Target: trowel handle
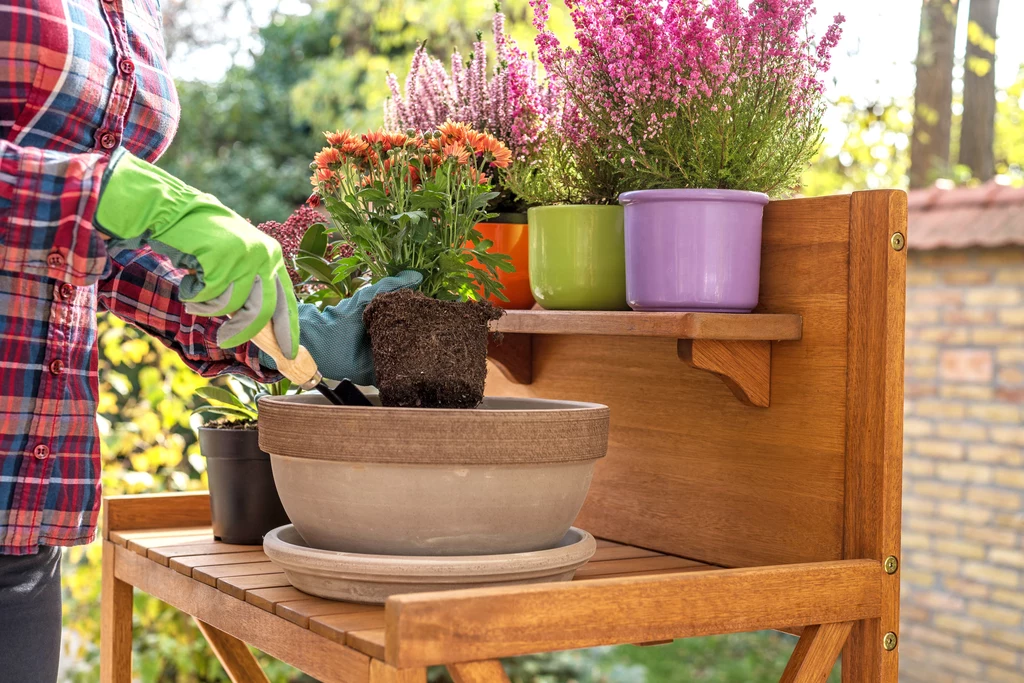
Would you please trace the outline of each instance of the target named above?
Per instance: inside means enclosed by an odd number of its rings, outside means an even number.
[[[322,380],[322,376],[318,370],[316,363],[306,348],[300,345],[296,357],[292,359],[288,359],[278,343],[273,328],[272,320],[256,334],[252,342],[275,361],[279,372],[296,385],[305,390],[313,389]]]

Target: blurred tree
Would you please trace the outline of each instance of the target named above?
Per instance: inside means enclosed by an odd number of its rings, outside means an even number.
[[[958,7],[958,0],[923,0],[918,49],[913,133],[911,148],[910,187],[921,187],[931,183],[937,176],[946,174],[950,157],[950,139],[952,116],[952,91],[955,37]]]
[[[995,160],[994,156],[996,101],[995,66],[996,28],[999,0],[970,0],[968,34],[964,71],[963,111],[960,136],[959,163],[970,169],[974,177],[983,182],[992,178],[995,173]]]

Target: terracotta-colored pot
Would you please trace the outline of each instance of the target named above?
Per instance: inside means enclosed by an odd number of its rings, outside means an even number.
[[[515,272],[499,271],[498,281],[504,286],[503,293],[507,298],[507,302],[495,296],[488,297],[492,303],[506,309],[530,309],[534,304],[529,278],[529,248],[527,214],[510,213],[500,215],[491,221],[483,222],[475,225],[484,238],[491,241],[494,245],[487,251],[510,256]],[[474,260],[471,264],[480,267],[479,263]]]
[[[265,538],[264,549],[270,560],[284,571],[290,583],[301,591],[324,598],[381,605],[391,595],[456,589],[571,580],[576,570],[596,553],[596,541],[589,533],[573,527],[553,548],[532,552],[507,554],[439,557],[371,555],[311,549],[291,524],[271,531]]]
[[[552,547],[562,539],[584,503],[595,462],[606,454],[609,417],[608,407],[595,404],[515,398],[485,398],[479,409],[465,410],[333,406],[317,395],[301,395],[260,399],[260,446],[270,454],[275,481],[286,511],[305,541],[313,548],[369,554],[404,555],[478,555],[535,551]]]

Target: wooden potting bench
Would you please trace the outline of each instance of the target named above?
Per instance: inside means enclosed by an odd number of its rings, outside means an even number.
[[[326,682],[423,683],[427,666],[446,664],[457,683],[489,683],[507,680],[497,659],[532,653],[621,643],[652,644],[687,637],[771,628],[801,634],[782,681],[823,681],[842,650],[844,682],[897,681],[902,437],[906,198],[901,191],[873,191],[844,196],[771,202],[765,214],[760,304],[756,316],[515,311],[498,323],[506,341],[493,349],[488,393],[596,401],[611,406],[610,453],[597,467],[588,500],[576,524],[602,538],[598,554],[571,582],[398,596],[379,608],[314,599],[295,590],[257,548],[213,543],[205,494],[108,498],[104,515],[102,675],[106,683],[130,681],[132,586],[193,615],[235,681],[265,680],[243,643],[250,644]]]

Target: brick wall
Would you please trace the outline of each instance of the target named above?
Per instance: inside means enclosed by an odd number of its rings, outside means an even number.
[[[907,306],[903,556],[902,569],[901,680],[935,683],[1024,683],[1024,393],[1024,246],[992,249],[913,251],[909,253]]]

